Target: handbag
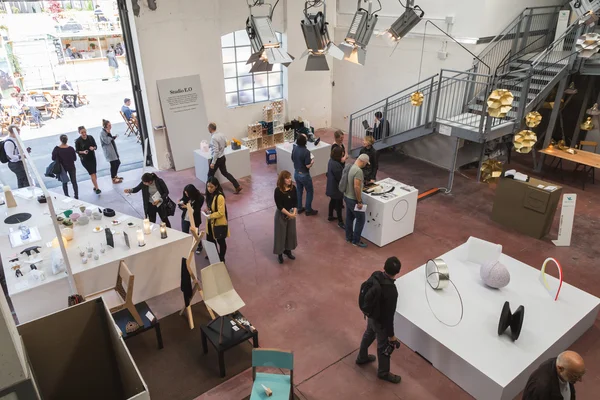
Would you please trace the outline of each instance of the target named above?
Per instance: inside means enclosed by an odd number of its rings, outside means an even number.
[[[228,231],[228,225],[223,225],[217,226],[213,225],[212,227],[214,239],[224,239],[227,237]]]
[[[173,200],[169,197],[167,197],[166,202],[163,203],[163,206],[168,216],[174,216],[177,206]]]

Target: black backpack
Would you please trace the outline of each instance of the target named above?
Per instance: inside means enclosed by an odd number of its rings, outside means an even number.
[[[5,141],[0,142],[0,162],[4,164],[8,163],[9,161],[9,157],[6,152],[4,147],[8,139],[4,140]]]
[[[358,304],[365,317],[375,319],[379,318],[380,312],[380,301],[382,294],[381,284],[375,275],[371,275],[366,281],[361,284]]]

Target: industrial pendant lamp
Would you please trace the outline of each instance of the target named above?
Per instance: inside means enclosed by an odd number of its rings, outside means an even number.
[[[594,125],[592,121],[592,117],[588,117],[585,122],[582,123],[580,127],[582,129],[580,130],[589,131],[593,129],[594,129]]]

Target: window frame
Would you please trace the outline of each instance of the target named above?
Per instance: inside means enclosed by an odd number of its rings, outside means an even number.
[[[221,36],[221,57],[223,69],[223,81],[226,107],[231,108],[243,107],[256,104],[280,100],[284,98],[284,93],[285,79],[282,66],[279,64],[275,65],[273,71],[269,72],[262,72],[250,73],[240,72],[238,68],[238,64],[247,62],[247,59],[243,60],[238,60],[238,50],[248,48],[252,52],[251,46],[249,41],[239,45],[236,40],[236,33],[246,35],[245,30],[239,30]],[[240,79],[246,77],[252,77],[252,86],[244,89],[240,87]],[[256,91],[260,89],[266,89],[266,100],[256,100]],[[243,92],[251,92],[252,97],[252,101],[241,103],[241,94]],[[225,58],[224,54],[226,49],[233,49],[233,61],[225,62]],[[233,66],[235,70],[235,75],[231,76],[226,76],[225,71],[225,66]],[[222,43],[228,35],[232,35],[232,46],[227,46]],[[266,76],[266,85],[261,85],[257,83],[257,76]],[[271,97],[271,88],[279,88],[280,97]],[[234,94],[238,97],[235,104],[230,104],[228,100],[228,96]],[[228,82],[234,80],[236,90],[227,90]],[[275,74],[279,75],[278,84],[271,84],[271,80]],[[275,32],[278,39],[282,44],[283,36],[281,32]]]

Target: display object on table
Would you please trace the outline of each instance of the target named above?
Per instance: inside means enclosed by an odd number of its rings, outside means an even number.
[[[494,159],[488,159],[482,163],[481,170],[481,178],[482,182],[487,183],[491,183],[496,182],[502,173],[502,162]]]
[[[166,223],[162,222],[160,226],[160,231],[161,239],[166,239],[168,237],[167,234],[167,230]]]
[[[69,241],[73,240],[74,234],[74,230],[71,228],[64,228],[62,231],[62,236],[68,241]]]
[[[79,226],[80,225],[83,226],[88,224],[90,219],[89,218],[87,215],[81,215],[77,222]]]
[[[520,305],[514,313],[511,312],[510,305],[508,301],[506,301],[503,306],[500,317],[498,325],[498,336],[502,335],[510,326],[510,336],[513,341],[516,341],[519,337],[521,332],[524,319],[524,306]]]
[[[95,220],[101,220],[102,218],[102,213],[98,211],[93,211],[92,214],[92,218]]]
[[[60,249],[61,248],[53,248],[52,251],[52,259],[51,257],[52,265],[52,272],[55,276],[61,272],[65,271],[65,264],[62,253]]]
[[[503,89],[495,89],[490,95],[487,101],[488,109],[488,114],[493,117],[498,118],[504,118],[512,108],[512,105],[514,100],[514,96],[509,90]]]
[[[12,208],[17,207],[17,204],[11,189],[10,186],[6,185],[3,188],[3,190],[7,207],[8,208]]]
[[[449,283],[450,277],[448,266],[442,259],[439,258],[435,259],[431,259],[427,261],[425,270],[427,282],[431,288],[435,290],[439,290],[443,289],[447,287]]]
[[[144,232],[142,229],[138,229],[136,233],[137,233],[137,238],[138,246],[141,247],[145,246],[145,243]]]
[[[231,142],[231,146],[232,150],[237,150],[241,149],[241,141],[237,140],[238,139],[233,138]]]
[[[510,281],[510,274],[506,266],[498,261],[493,262],[488,262],[481,265],[480,270],[480,276],[484,284],[489,287],[496,289],[502,288],[508,285]]]
[[[502,252],[502,245],[488,242],[472,236],[467,241],[467,261],[481,265],[498,261]]]
[[[105,228],[105,233],[107,246],[114,248],[114,239],[113,234],[110,228]]]
[[[77,221],[81,216],[81,214],[79,213],[75,213],[75,212],[71,214],[70,218],[73,222],[77,222]]]
[[[528,130],[523,130],[514,135],[513,143],[515,150],[519,153],[526,154],[532,151],[533,147],[537,141],[537,137],[534,131]]]
[[[143,232],[145,235],[149,235],[151,232],[151,224],[149,219],[147,218],[143,220]]]
[[[542,120],[542,116],[539,112],[535,111],[532,111],[527,114],[525,118],[525,122],[528,128],[534,128],[536,127],[540,124]]]
[[[206,140],[202,140],[200,144],[200,150],[203,152],[209,152],[210,148],[208,142]]]
[[[123,235],[125,243],[128,249],[130,248],[130,244],[129,237],[127,233],[128,232],[123,231]]]
[[[542,284],[547,291],[554,300],[557,301],[563,282],[563,277],[562,268],[559,262],[554,258],[550,257],[545,260],[542,266],[539,279]],[[549,262],[553,262],[556,266],[558,271],[559,276],[558,281],[555,285],[551,285],[546,273],[546,267]]]

